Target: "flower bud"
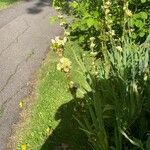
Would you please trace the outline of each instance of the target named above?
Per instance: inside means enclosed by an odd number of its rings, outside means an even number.
[[[117,46],[116,49],[121,52],[122,52],[122,47],[121,46]]]

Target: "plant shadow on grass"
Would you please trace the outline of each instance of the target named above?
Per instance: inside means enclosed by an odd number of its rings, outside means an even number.
[[[76,98],[64,104],[58,109],[56,114],[55,115],[55,119],[60,121],[59,125],[54,129],[52,133],[47,139],[41,148],[41,150],[91,150],[90,146],[87,142],[87,138],[84,133],[80,128],[79,130],[79,125],[77,121],[73,116],[80,117],[82,117],[83,113],[82,110],[84,109],[81,107],[81,103],[83,100],[84,99]]]
[[[93,80],[95,87],[94,92],[87,92],[83,98],[74,98],[69,102],[62,105],[57,111],[55,115],[55,119],[60,121],[59,125],[54,130],[50,136],[46,140],[41,149],[42,150],[91,150],[89,143],[88,145],[88,140],[83,131],[79,129],[79,124],[73,116],[76,116],[77,119],[82,120],[85,116],[85,115],[90,117],[90,114],[85,114],[85,110],[82,106],[82,104],[86,105],[88,98],[97,102],[101,101],[101,107],[104,108],[109,105],[115,108],[109,111],[104,115],[109,115],[111,119],[107,119],[107,122],[104,122],[105,126],[108,132],[108,137],[115,137],[114,136],[114,127],[115,117],[121,118],[124,122],[128,124],[126,131],[131,133],[130,135],[137,138],[146,143],[147,137],[147,133],[150,129],[150,122],[146,119],[150,117],[149,109],[150,111],[149,98],[150,89],[149,91],[150,84],[150,80],[144,85],[142,86],[144,90],[143,93],[146,97],[144,95],[140,95],[138,103],[136,103],[136,99],[129,98],[136,95],[136,91],[129,91],[131,92],[126,91],[126,85],[121,78],[115,77],[111,77],[108,79],[103,79],[99,81]],[[121,143],[122,148],[133,149],[133,145],[127,140],[125,138],[123,143]],[[132,117],[128,112],[132,110],[134,106],[134,113]],[[114,145],[114,141],[112,141],[108,138],[109,144]],[[96,133],[99,131],[93,125],[94,133]],[[91,103],[94,111],[96,106]],[[98,99],[94,99],[96,92]],[[132,101],[135,104],[131,105]],[[145,108],[144,104],[145,105],[149,108]],[[115,113],[117,110],[117,116]],[[99,107],[100,105],[96,105]],[[96,110],[95,114],[96,116]],[[86,104],[85,102],[86,99]],[[98,104],[100,103],[95,103]]]

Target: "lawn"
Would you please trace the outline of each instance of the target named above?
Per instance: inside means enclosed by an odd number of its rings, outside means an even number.
[[[33,96],[29,99],[31,104],[25,112],[24,119],[17,129],[12,143],[17,143],[13,149],[30,150],[90,150],[91,146],[95,150],[148,150],[150,149],[150,120],[150,105],[149,101],[150,93],[150,50],[149,43],[150,39],[149,24],[149,2],[145,0],[139,0],[137,5],[134,0],[128,1],[119,1],[105,0],[101,1],[97,0],[86,1],[80,0],[68,4],[61,0],[54,0],[58,4],[57,10],[61,9],[60,6],[64,7],[62,9],[70,8],[69,15],[73,15],[74,19],[68,24],[60,12],[58,16],[60,21],[60,25],[64,27],[66,35],[72,34],[66,45],[66,37],[62,40],[58,38],[52,41],[52,47],[55,52],[51,51],[38,73],[37,78],[37,82]],[[21,102],[20,107],[25,109],[24,102]],[[59,58],[55,53],[66,58]],[[73,86],[69,89],[70,80]],[[77,118],[80,124],[80,128],[77,122]],[[78,95],[74,94],[76,89]],[[79,62],[78,56],[81,56]],[[73,82],[77,84],[78,89]],[[65,55],[63,52],[65,49]]]
[[[19,1],[20,0],[0,0],[0,10],[6,8]]]
[[[84,150],[89,149],[89,145],[87,144],[87,140],[82,131],[79,129],[77,121],[72,117],[77,113],[74,109],[77,101],[80,101],[83,95],[78,91],[78,97],[75,101],[68,90],[68,81],[62,72],[57,71],[56,67],[58,59],[57,55],[52,51],[51,51],[48,56],[40,70],[39,69],[37,83],[35,92],[34,101],[29,108],[26,113],[25,121],[18,130],[16,134],[15,141],[17,141],[16,145],[18,150],[21,149],[21,146],[27,146],[27,149],[42,150],[46,150],[50,149],[53,150],[59,147],[69,147],[70,150]],[[73,70],[72,75],[73,80],[79,82],[86,88],[88,88],[86,83],[84,77],[77,72],[81,70],[77,64],[71,49],[71,47],[79,52],[80,52],[80,48],[76,47],[76,45],[74,42],[73,46],[69,44],[66,45],[66,49],[65,54],[66,57],[71,59],[72,63]]]

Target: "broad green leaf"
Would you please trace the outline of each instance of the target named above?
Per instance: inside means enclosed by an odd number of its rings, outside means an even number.
[[[84,40],[84,36],[80,36],[79,38],[79,42],[82,43]]]
[[[145,3],[147,1],[145,0],[141,0],[142,3]]]
[[[129,23],[128,23],[130,27],[134,27],[134,24],[135,22],[133,18],[132,17],[129,21]]]
[[[73,8],[76,9],[78,7],[78,3],[75,1],[74,1],[69,5]]]
[[[148,17],[147,13],[145,12],[140,12],[140,15],[142,19],[147,19]]]
[[[140,32],[139,35],[140,37],[144,37],[145,33],[146,32]]]
[[[144,24],[141,20],[136,20],[135,22],[135,26],[139,28],[141,28],[145,25]]]
[[[96,21],[92,18],[88,18],[90,19],[87,19],[87,24],[89,28],[94,25],[94,21]]]
[[[98,11],[94,11],[93,15],[95,16],[93,17],[98,17],[99,16],[99,12]]]
[[[78,22],[74,22],[76,23],[73,23],[71,27],[72,27],[72,30],[74,30],[78,28],[79,27],[79,23]]]
[[[94,21],[94,26],[97,31],[99,30],[100,26],[99,22],[98,21]]]
[[[137,38],[137,34],[133,33],[131,34],[133,35],[131,35],[133,39],[136,39]]]

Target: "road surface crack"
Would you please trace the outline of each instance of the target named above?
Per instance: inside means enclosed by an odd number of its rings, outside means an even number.
[[[28,61],[28,57],[26,58],[19,63],[16,67],[14,71],[9,77],[6,82],[4,86],[1,88],[0,93],[0,95],[5,88],[6,88],[10,81],[15,75],[17,72],[19,67],[23,62],[27,62]],[[25,85],[23,86],[18,90],[10,97],[4,101],[0,107],[1,110],[4,110],[4,105],[9,101],[13,98],[12,97],[16,96],[23,88],[27,86],[28,85]]]
[[[1,93],[1,92],[5,89],[9,82],[15,75],[17,72],[19,67],[22,63],[26,61],[27,62],[29,58],[27,57],[24,59],[18,64],[17,65],[14,71],[9,77],[4,85],[0,90],[0,95]]]
[[[0,52],[0,58],[2,54],[13,44],[17,41],[18,42],[19,37],[21,37],[29,28],[30,27],[26,21],[27,26],[14,40],[5,48]]]

